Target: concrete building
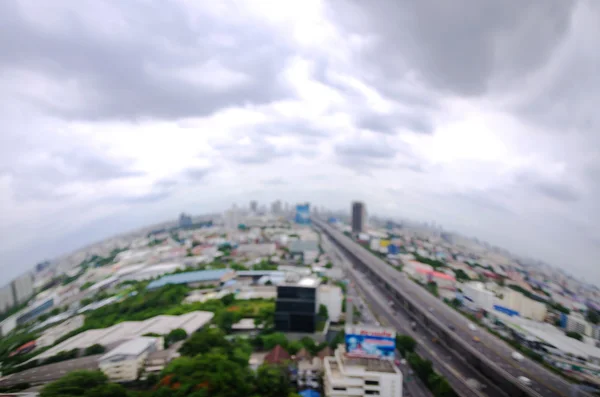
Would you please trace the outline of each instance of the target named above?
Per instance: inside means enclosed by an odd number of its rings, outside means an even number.
[[[329,320],[333,322],[338,322],[342,314],[343,293],[340,287],[336,285],[331,285],[328,284],[324,285],[320,285],[318,288],[318,293],[317,298],[319,307],[322,304],[327,307]]]
[[[519,292],[508,288],[504,288],[501,293],[504,297],[498,301],[498,304],[518,312],[521,317],[528,318],[541,322],[545,320],[547,313],[547,308],[544,303],[536,301],[525,296]]]
[[[14,297],[11,283],[0,288],[0,313],[4,313],[15,305]]]
[[[178,348],[172,348],[177,346],[172,346],[168,349],[164,350],[159,350],[149,353],[146,358],[145,363],[145,374],[158,374],[174,359],[180,356],[178,352]]]
[[[235,249],[234,256],[243,256],[249,258],[267,257],[276,254],[276,245],[273,243],[266,243],[264,244],[247,244],[241,245]]]
[[[25,302],[34,295],[34,276],[30,273],[26,273],[17,278],[11,282],[13,292],[13,296],[14,304],[18,305]]]
[[[141,370],[144,367],[145,361],[149,354],[163,349],[163,342],[162,338],[145,337],[138,337],[122,344],[112,350],[99,358],[98,363],[100,369],[112,382],[125,382],[137,380]]]
[[[464,305],[473,309],[483,309],[489,311],[491,311],[496,302],[496,297],[494,293],[486,289],[484,284],[480,282],[470,282],[459,285],[462,290],[463,302]]]
[[[346,357],[344,348],[341,344],[336,350],[333,357],[325,357],[324,364],[323,386],[325,395],[331,397],[366,396],[395,397],[403,395],[403,375],[392,361],[386,360],[363,358],[354,358]]]
[[[38,355],[33,359],[44,359],[52,356],[61,351],[68,351],[74,349],[84,349],[94,344],[100,344],[104,346],[112,345],[116,343],[133,339],[151,333],[162,335],[167,335],[172,329],[181,328],[189,335],[203,327],[213,319],[215,313],[200,311],[196,311],[178,316],[164,315],[153,317],[143,321],[128,321],[116,324],[108,328],[88,330],[72,337],[61,343]]]
[[[56,341],[68,333],[73,331],[78,328],[82,327],[84,323],[84,315],[78,315],[66,320],[60,324],[46,330],[37,340],[37,347],[40,348],[53,345]]]
[[[317,301],[317,288],[320,280],[311,278],[304,278],[294,282],[290,279],[284,284],[277,286],[277,294],[275,314],[275,330],[282,332],[300,332],[313,333],[316,328],[316,316],[318,308]]]
[[[360,202],[352,202],[352,233],[361,233],[365,231],[366,210],[365,209],[364,203]]]
[[[576,332],[586,336],[593,337],[593,329],[592,325],[588,322],[582,314],[576,312],[567,316],[566,331],[571,332]]]
[[[41,315],[47,312],[61,302],[57,295],[53,294],[39,299],[35,301],[22,311],[19,314],[16,321],[17,325],[21,325],[31,321],[35,319]]]

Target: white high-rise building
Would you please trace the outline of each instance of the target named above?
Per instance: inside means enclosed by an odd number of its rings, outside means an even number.
[[[4,286],[4,287],[0,288],[0,313],[2,313],[6,311],[15,305],[12,287],[11,283]]]
[[[235,205],[229,210],[225,211],[224,216],[224,227],[229,230],[237,230],[238,227],[240,223],[240,213]]]
[[[12,284],[13,294],[14,300],[16,305],[20,304],[26,301],[33,296],[34,290],[33,288],[34,284],[34,279],[32,274],[28,272],[24,274],[12,281],[11,286]]]
[[[403,374],[394,364],[392,360],[386,360],[370,358],[355,358],[347,357],[344,346],[340,345],[336,350],[333,357],[325,357],[324,362],[324,394],[329,397],[369,396],[390,397],[403,396]]]

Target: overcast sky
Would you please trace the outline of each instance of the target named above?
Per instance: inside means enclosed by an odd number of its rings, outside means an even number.
[[[121,1],[83,2],[74,1],[0,1],[0,234],[1,281],[6,281],[39,261],[120,232],[176,217],[181,210],[197,214],[223,210],[235,203],[306,200],[326,207],[349,209],[351,200],[365,200],[369,212],[437,223],[445,227],[554,264],[600,284],[600,111],[600,8],[597,1],[541,0],[454,0],[446,3],[437,0],[219,1]]]

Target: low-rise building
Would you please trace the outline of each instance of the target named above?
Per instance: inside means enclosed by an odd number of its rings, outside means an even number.
[[[328,312],[328,319],[334,322],[338,322],[342,313],[343,293],[339,286],[335,285],[324,284],[318,287],[317,296],[318,303],[319,305],[323,304],[327,308]]]
[[[148,354],[145,360],[145,374],[158,374],[174,359],[180,356],[176,348],[170,348],[168,349],[155,351]]]
[[[219,286],[228,281],[236,277],[236,273],[229,269],[217,269],[215,270],[209,270],[195,271],[169,275],[163,277],[150,283],[147,288],[150,289],[156,289],[171,284],[186,284],[194,288],[202,286],[212,285]]]
[[[324,364],[323,388],[326,396],[331,397],[364,396],[374,395],[382,397],[395,397],[403,395],[403,375],[391,360],[373,359],[369,358],[347,357],[344,346],[340,345],[336,350],[333,357],[325,357]]]
[[[582,314],[576,312],[567,316],[566,326],[566,330],[570,332],[574,332],[591,337],[593,336],[593,329],[592,325],[588,322]]]
[[[60,324],[50,328],[45,331],[37,340],[37,347],[39,348],[52,345],[59,339],[65,335],[73,331],[78,328],[82,327],[84,323],[84,315],[78,315],[68,319]]]
[[[139,337],[123,343],[99,358],[98,362],[100,370],[112,381],[117,382],[125,382],[137,380],[141,370],[144,367],[145,361],[149,354],[161,350],[163,346],[163,342],[162,338],[145,337]]]
[[[494,293],[486,289],[485,284],[478,282],[471,282],[460,285],[462,291],[463,301],[464,305],[472,309],[483,309],[488,311],[492,310],[496,302],[496,297]]]
[[[547,308],[545,304],[529,298],[519,292],[506,287],[501,293],[503,297],[498,302],[499,305],[506,307],[517,312],[521,317],[528,318],[538,321],[544,321],[547,314]]]

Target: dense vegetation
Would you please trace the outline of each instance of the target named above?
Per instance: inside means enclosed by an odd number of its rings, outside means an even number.
[[[48,384],[41,390],[40,397],[127,397],[128,393],[123,387],[117,384],[108,382],[108,378],[101,371],[75,371],[68,374],[56,381]]]

